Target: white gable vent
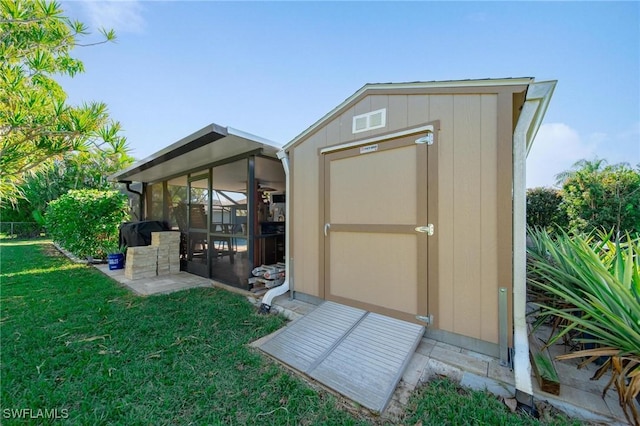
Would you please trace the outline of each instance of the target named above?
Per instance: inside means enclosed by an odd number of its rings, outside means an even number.
[[[353,117],[352,133],[357,133],[375,129],[385,127],[386,125],[386,108],[378,110],[356,116]]]

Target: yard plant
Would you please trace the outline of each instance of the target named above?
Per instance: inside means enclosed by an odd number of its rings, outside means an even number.
[[[606,358],[593,377],[598,378],[608,371],[612,373],[611,379],[604,388],[603,394],[613,385],[617,391],[620,403],[630,423],[640,424],[636,399],[640,391],[640,238],[627,235],[623,238],[613,238],[613,233],[599,233],[589,236],[571,236],[565,233],[552,237],[543,230],[529,232],[533,243],[529,253],[530,265],[528,282],[532,289],[546,293],[549,297],[537,301],[542,316],[559,318],[563,325],[548,344],[552,343],[572,333],[576,341],[584,345],[582,349],[559,357],[557,359],[586,358],[582,365]]]
[[[127,199],[125,195],[117,191],[81,190],[71,190],[56,200],[52,201],[47,208],[45,217],[48,235],[63,247],[80,257],[91,257],[104,259],[107,254],[119,252],[119,225],[128,218],[127,207]]]
[[[350,402],[311,385],[250,347],[249,343],[283,326],[286,320],[278,316],[261,316],[243,296],[212,288],[200,288],[171,294],[148,297],[136,296],[93,268],[65,260],[47,240],[29,241],[0,241],[1,333],[0,369],[2,386],[0,390],[0,421],[3,425],[22,424],[61,424],[78,425],[129,424],[174,425],[180,424],[235,425],[316,425],[397,424],[364,412]],[[412,399],[401,423],[414,425],[503,424],[535,425],[542,423],[532,418],[512,413],[493,396],[485,392],[467,391],[449,382],[436,381],[425,385]],[[32,414],[47,410],[58,414],[58,420],[16,418],[6,414],[30,408]],[[561,425],[577,423],[558,417],[544,423]]]
[[[617,232],[627,232],[637,235],[640,231],[640,165],[633,168],[624,163],[608,165],[606,160],[602,159],[582,160],[575,163],[572,169],[559,174],[557,183],[562,186],[562,202],[560,208],[566,212],[572,230],[587,233],[594,229],[613,229]]]
[[[98,151],[126,153],[126,140],[120,133],[120,124],[110,118],[106,104],[98,102],[70,105],[63,87],[58,82],[60,76],[72,77],[84,71],[84,63],[71,54],[76,47],[93,45],[115,40],[115,33],[111,30],[100,29],[101,35],[99,39],[87,40],[89,29],[84,23],[66,17],[59,2],[42,0],[13,0],[0,2],[0,153],[0,208],[16,204],[19,199],[25,196],[23,185],[31,174],[50,167],[53,160],[60,160],[66,154],[74,152],[94,153]]]

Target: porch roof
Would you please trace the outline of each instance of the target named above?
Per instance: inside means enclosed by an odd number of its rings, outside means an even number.
[[[120,182],[141,182],[152,183],[202,168],[214,163],[218,163],[254,153],[276,158],[276,154],[280,148],[278,144],[263,138],[229,127],[225,127],[212,123],[142,160],[138,161],[129,167],[110,176],[110,180]]]

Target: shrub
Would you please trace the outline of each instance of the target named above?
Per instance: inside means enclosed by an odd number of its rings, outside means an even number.
[[[583,160],[574,165],[575,170],[560,174],[563,200],[562,207],[567,212],[572,230],[588,233],[595,229],[615,229],[616,233],[624,234],[626,232],[633,234],[640,234],[640,170],[635,170],[624,164],[609,165],[603,166],[606,162],[602,160],[590,161]]]
[[[88,257],[103,258],[117,246],[119,241],[118,228],[121,222],[127,219],[127,200],[126,196],[116,191],[82,190],[72,190],[48,204],[45,217],[48,235],[56,242],[79,257]]]
[[[611,369],[612,377],[604,392],[613,384],[619,393],[619,399],[628,420],[640,425],[640,416],[636,408],[635,399],[640,392],[640,237],[631,238],[627,233],[625,241],[611,239],[613,232],[606,235],[601,233],[594,237],[570,236],[564,232],[552,239],[546,232],[538,230],[530,233],[533,244],[529,250],[530,266],[528,273],[528,283],[533,289],[545,292],[552,296],[547,300],[537,301],[543,316],[553,316],[563,320],[564,326],[558,335],[551,339],[550,344],[572,331],[578,332],[577,341],[593,345],[597,347],[559,356],[558,359],[586,357],[585,365],[602,357],[608,358],[594,376],[595,380]]]
[[[527,205],[527,226],[542,228],[552,233],[557,228],[563,229],[568,226],[568,219],[565,210],[561,209],[562,197],[559,191],[553,188],[541,187],[527,189],[526,199]]]

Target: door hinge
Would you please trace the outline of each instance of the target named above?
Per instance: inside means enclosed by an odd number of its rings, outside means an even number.
[[[432,324],[433,322],[433,315],[423,316],[417,315],[416,318],[418,321],[426,323],[428,325]]]
[[[416,139],[415,142],[417,144],[422,144],[433,145],[434,141],[434,136],[432,132],[428,132],[426,136]]]
[[[416,232],[425,233],[429,236],[433,236],[435,231],[435,228],[433,224],[429,224],[426,226],[419,226],[415,228],[415,230]]]

